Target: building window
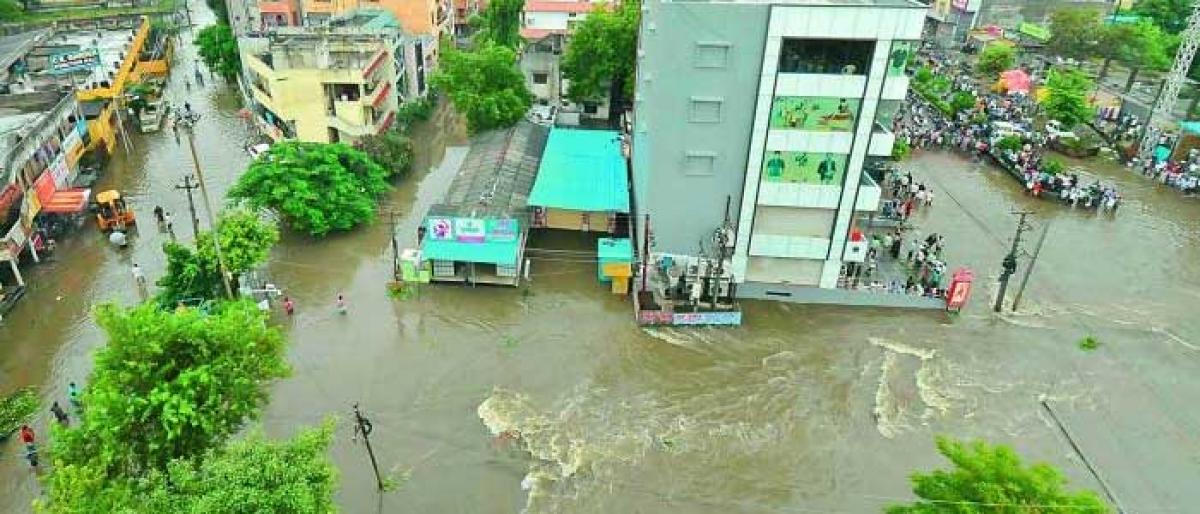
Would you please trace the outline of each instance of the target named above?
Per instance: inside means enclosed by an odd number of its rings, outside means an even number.
[[[875,41],[867,41],[797,39],[787,38],[782,41],[779,60],[779,73],[835,74],[850,75],[864,75],[868,73],[869,64],[874,52]]]
[[[725,68],[728,63],[728,55],[731,44],[727,42],[697,42],[695,47],[694,62],[695,67],[700,68]]]
[[[721,111],[723,100],[719,98],[705,97],[692,97],[690,100],[689,121],[693,123],[719,123],[721,120]]]
[[[548,80],[548,73],[532,73],[532,79],[534,84],[546,84]]]
[[[706,151],[689,151],[685,153],[683,171],[685,175],[694,176],[711,176],[715,174],[715,164],[717,153]]]
[[[585,102],[583,105],[583,109],[584,113],[589,115],[593,115],[597,114],[598,110],[598,104],[594,102]]]

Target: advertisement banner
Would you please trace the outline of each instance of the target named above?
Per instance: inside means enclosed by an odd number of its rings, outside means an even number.
[[[847,132],[853,130],[855,117],[859,110],[861,99],[828,97],[793,97],[781,96],[774,99],[770,120],[770,128],[789,129],[826,132]]]
[[[93,47],[79,50],[54,54],[49,57],[49,72],[52,74],[65,74],[90,69],[96,67],[100,62],[100,55],[98,49]]]
[[[836,185],[841,184],[849,156],[843,154],[817,153],[812,153],[793,151],[770,151],[764,160],[762,177],[764,181],[818,185]]]
[[[441,241],[454,239],[453,225],[451,218],[436,217],[438,218],[429,218],[428,222],[427,235],[431,240],[437,240]]]
[[[509,218],[493,219],[487,220],[487,230],[486,239],[490,242],[511,242],[516,240],[518,235],[518,227],[517,220]]]
[[[51,175],[56,190],[61,190],[65,188],[68,179],[69,169],[66,160],[66,155],[63,151],[57,157],[51,164],[47,172]],[[39,195],[41,194],[39,189]]]
[[[30,191],[25,194],[21,209],[21,225],[30,230],[33,226],[33,219],[41,211],[41,204],[35,192]]]
[[[480,243],[486,241],[486,225],[484,220],[473,218],[454,218],[454,235],[457,240],[461,242],[467,242]]]
[[[35,180],[33,188],[36,194],[30,196],[36,196],[40,204],[43,205],[49,202],[57,190],[55,183],[55,179],[51,172],[51,169],[47,169]]]
[[[19,223],[15,223],[8,232],[5,237],[5,243],[9,253],[14,258],[19,255],[27,240],[26,232]]]

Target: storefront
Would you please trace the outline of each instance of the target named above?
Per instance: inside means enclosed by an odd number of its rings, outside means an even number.
[[[421,239],[421,257],[432,264],[431,281],[518,286],[525,242],[520,222],[514,218],[482,218],[443,216],[428,216],[424,222]]]

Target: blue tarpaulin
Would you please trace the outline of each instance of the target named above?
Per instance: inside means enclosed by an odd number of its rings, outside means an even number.
[[[526,205],[580,211],[629,212],[629,186],[619,133],[614,131],[563,129],[555,128],[550,132],[533,188]]]

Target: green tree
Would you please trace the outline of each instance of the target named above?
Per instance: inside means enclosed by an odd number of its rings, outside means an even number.
[[[515,50],[519,47],[522,41],[520,34],[521,16],[524,5],[524,0],[491,0],[482,12],[470,20],[471,24],[477,31],[474,36],[474,42],[481,47],[489,42]]]
[[[1016,62],[1017,52],[1014,47],[1007,45],[994,43],[985,47],[980,53],[977,64],[977,69],[981,72],[990,76],[994,76],[1004,71],[1011,69]]]
[[[1131,88],[1140,70],[1146,68],[1161,70],[1170,68],[1173,63],[1175,48],[1178,44],[1178,38],[1165,32],[1148,20],[1141,20],[1136,23],[1109,25],[1102,30],[1100,39],[1105,61],[1100,73],[1101,80],[1106,75],[1111,60],[1118,60],[1131,68],[1126,87],[1126,92]]]
[[[228,25],[229,21],[228,10],[226,3],[222,0],[205,0],[206,5],[215,13],[219,22]]]
[[[965,91],[957,91],[952,97],[950,101],[951,108],[955,114],[962,111],[971,109],[975,106],[976,100],[975,96],[969,92]]]
[[[362,137],[355,142],[355,147],[365,153],[376,163],[383,167],[392,176],[403,176],[410,171],[413,159],[413,143],[411,138],[398,129],[392,129],[381,134]]]
[[[1093,82],[1078,70],[1052,70],[1048,77],[1046,86],[1048,93],[1045,99],[1042,103],[1042,107],[1050,118],[1060,121],[1067,128],[1073,127],[1089,119],[1092,115],[1092,110],[1089,106],[1087,97],[1093,86]]]
[[[198,47],[198,52],[207,66],[217,74],[231,81],[237,77],[241,70],[240,54],[237,42],[229,25],[224,23],[220,23],[203,28],[195,37],[195,43]]]
[[[1192,0],[1138,0],[1133,7],[1133,13],[1148,19],[1168,33],[1173,34],[1179,34],[1187,26],[1187,22],[1192,10]]]
[[[901,137],[897,137],[894,141],[892,152],[892,158],[897,161],[902,161],[910,155],[911,151],[911,147],[905,138]]]
[[[167,271],[157,284],[162,290],[159,296],[160,303],[166,307],[172,307],[181,301],[213,299],[222,297],[224,293],[212,239],[212,232],[204,231],[197,236],[195,249],[173,241],[165,243],[163,249],[167,257]],[[238,288],[240,276],[266,261],[271,250],[279,238],[278,229],[253,212],[238,209],[222,213],[218,223],[222,253],[234,290]]]
[[[914,494],[920,499],[911,504],[890,506],[885,510],[889,514],[1024,513],[1045,512],[1100,513],[1110,512],[1108,507],[1093,491],[1083,490],[1074,492],[1066,490],[1066,479],[1058,469],[1043,463],[1026,466],[1012,449],[1001,445],[993,446],[981,441],[966,443],[939,436],[937,443],[938,451],[954,465],[953,469],[911,474]]]
[[[378,197],[389,189],[386,178],[389,173],[362,152],[342,143],[331,144],[288,141],[275,144],[262,156],[254,161],[229,192],[229,198],[244,200],[254,209],[270,209],[276,212],[294,228],[317,237],[333,231],[344,231],[374,220]]]
[[[625,108],[625,99],[632,98],[635,82],[637,41],[640,18],[640,1],[631,0],[617,5],[601,4],[582,22],[575,27],[561,64],[562,73],[569,82],[567,97],[574,102],[591,101],[607,97],[610,103],[610,121],[615,124]]]
[[[199,514],[237,514],[246,512],[288,514],[325,514],[337,511],[332,497],[336,488],[337,472],[327,456],[334,432],[333,422],[326,422],[321,428],[303,431],[290,441],[276,442],[267,440],[257,433],[217,450],[210,450],[202,459],[174,461],[169,467],[164,480],[155,480],[155,488],[147,495],[147,511]]]
[[[506,47],[490,43],[486,43],[474,52],[447,49],[442,55],[439,71],[434,75],[432,82],[435,87],[449,96],[457,111],[465,115],[471,132],[511,126],[524,117],[532,102],[532,94],[528,91],[524,76],[518,68],[514,51]]]
[[[22,4],[15,0],[0,0],[0,22],[15,21],[20,17],[23,11]]]
[[[83,395],[84,414],[78,426],[56,432],[51,453],[57,467],[73,464],[94,467],[110,477],[143,475],[151,470],[164,470],[171,460],[197,455],[216,446],[240,429],[245,419],[254,418],[267,398],[266,382],[288,375],[283,338],[278,330],[265,324],[265,315],[250,301],[227,302],[209,314],[193,309],[162,310],[152,302],[128,309],[109,304],[96,308],[97,324],[107,333],[108,343],[97,352],[91,379]]]
[[[1051,33],[1051,37],[1047,43],[1047,48],[1051,53],[1064,57],[1084,60],[1097,55],[1098,47],[1097,43],[1101,30],[1100,12],[1096,10],[1083,8],[1058,9],[1051,13],[1049,29]]]
[[[294,439],[278,442],[265,439],[257,432],[242,440],[188,459],[176,459],[168,465],[165,472],[156,470],[137,478],[111,478],[98,468],[86,465],[66,464],[54,468],[45,478],[48,496],[35,502],[36,511],[42,514],[129,513],[232,514],[248,512],[286,514],[325,514],[337,511],[332,498],[337,482],[337,473],[327,454],[333,435],[333,423],[328,421],[318,428],[301,431]]]

